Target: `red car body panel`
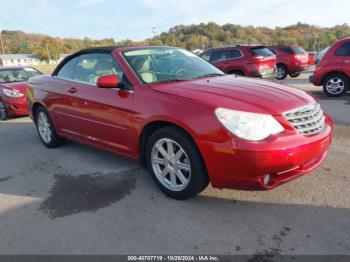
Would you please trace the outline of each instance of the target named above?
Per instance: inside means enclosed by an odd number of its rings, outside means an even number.
[[[12,90],[17,90],[24,94],[26,93],[26,90],[28,86],[27,83],[21,82],[20,83],[16,82],[17,83],[0,83],[0,99],[3,101],[10,116],[23,116],[28,115],[27,105],[25,96],[17,98],[15,97],[9,97],[3,94],[2,89],[4,88]]]
[[[220,51],[237,50],[241,52],[242,56],[237,58],[221,60],[215,61],[211,63],[224,72],[229,74],[235,72],[242,72],[244,76],[256,77],[261,78],[272,77],[276,66],[276,56],[264,57],[254,57],[251,53],[251,48],[254,48],[256,46],[243,46],[238,46],[218,48],[213,48],[204,52],[199,56],[202,56],[206,54]]]
[[[160,121],[179,126],[192,137],[202,155],[212,186],[220,188],[233,188],[251,190],[265,190],[270,189],[313,170],[323,162],[331,141],[332,129],[332,119],[327,116],[326,125],[320,133],[310,136],[299,135],[282,116],[283,112],[314,102],[314,99],[304,92],[273,83],[242,77],[230,76],[214,77],[178,82],[151,84],[143,84],[122,57],[121,52],[138,48],[118,48],[113,51],[113,55],[132,85],[134,92],[126,92],[110,89],[102,89],[95,86],[60,79],[56,77],[44,76],[31,79],[30,86],[27,90],[28,105],[32,118],[33,108],[37,103],[45,106],[51,116],[56,130],[59,135],[136,159],[142,154],[141,137],[142,132],[149,124]],[[216,118],[214,111],[217,107],[222,107],[249,112],[273,114],[284,128],[284,132],[271,136],[261,142],[250,142],[232,135]],[[265,174],[271,174],[273,182],[267,186],[263,184],[262,179]],[[70,94],[72,86],[76,91]]]
[[[328,74],[335,73],[340,73],[346,75],[350,80],[350,56],[339,56],[335,55],[336,50],[344,44],[350,42],[350,38],[346,38],[337,42],[331,46],[323,57],[318,64],[310,80],[314,85],[319,86],[323,85],[323,80]]]
[[[288,73],[299,73],[303,71],[308,69],[310,66],[309,60],[309,56],[307,53],[301,54],[292,54],[288,53],[283,50],[285,48],[292,48],[288,46],[269,46],[268,48],[275,51],[276,55],[276,63],[285,65],[288,70]]]

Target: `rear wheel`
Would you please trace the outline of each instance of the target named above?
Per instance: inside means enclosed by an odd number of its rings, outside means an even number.
[[[290,76],[294,78],[298,77],[299,75],[300,77],[300,73],[298,72],[296,73],[289,73]]]
[[[40,107],[36,110],[35,115],[37,130],[40,138],[44,145],[49,148],[54,148],[60,146],[64,141],[64,139],[57,135],[55,129],[47,111],[42,107]]]
[[[342,95],[348,90],[349,90],[349,82],[348,78],[341,74],[331,74],[325,78],[323,82],[324,93],[331,97],[338,97]]]
[[[276,74],[276,79],[278,80],[282,80],[286,78],[287,77],[288,71],[286,67],[287,66],[281,65],[283,64],[279,64],[277,65]]]
[[[8,119],[8,115],[9,116],[5,105],[3,101],[1,99],[0,102],[0,119],[4,121]]]
[[[165,127],[158,130],[152,135],[148,141],[146,152],[146,157],[147,165],[152,175],[153,179],[161,190],[169,197],[179,200],[184,200],[193,197],[205,189],[208,185],[209,181],[203,160],[195,144],[189,136],[185,132],[178,128],[174,127]]]

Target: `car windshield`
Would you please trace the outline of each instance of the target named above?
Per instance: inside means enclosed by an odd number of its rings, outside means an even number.
[[[15,69],[0,69],[0,83],[7,83],[20,82],[24,82],[28,81],[29,78],[41,74],[40,72],[32,68],[17,68]]]
[[[172,48],[161,47],[157,48],[145,48],[124,52],[123,55],[140,79],[145,83],[153,83],[166,82],[190,80],[198,78],[225,75],[224,73],[201,58],[185,50],[178,48]]]

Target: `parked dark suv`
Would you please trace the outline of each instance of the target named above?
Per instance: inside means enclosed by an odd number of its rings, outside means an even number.
[[[276,79],[281,80],[285,79],[288,74],[292,77],[298,77],[302,71],[309,69],[309,56],[305,50],[301,47],[285,46],[269,46],[269,50],[275,54],[277,58],[277,62]]]
[[[337,42],[328,49],[321,60],[319,62],[314,73],[310,78],[310,80],[314,85],[319,86],[323,86],[324,91],[328,96],[335,97],[343,95],[350,88],[349,84],[350,80],[350,38],[346,38]]]
[[[211,63],[223,71],[228,74],[234,74],[248,76],[252,77],[267,78],[273,78],[275,70],[276,64],[276,58],[274,54],[264,46],[240,45],[235,46],[231,46],[227,47],[217,48],[210,49],[200,54],[200,57],[207,61]]]

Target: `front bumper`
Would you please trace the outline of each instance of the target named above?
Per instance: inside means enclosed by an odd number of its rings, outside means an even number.
[[[232,141],[223,143],[212,143],[196,141],[203,155],[211,182],[213,187],[222,188],[228,188],[246,190],[268,190],[308,173],[320,166],[326,157],[331,141],[333,126],[331,119],[328,116],[327,123],[322,131],[315,135],[308,137],[303,136],[299,134],[272,137],[263,142],[253,143]],[[271,181],[266,185],[263,181],[266,175],[270,175]]]
[[[3,101],[10,116],[23,116],[28,115],[27,105],[26,101],[26,97],[17,98],[3,97]]]

